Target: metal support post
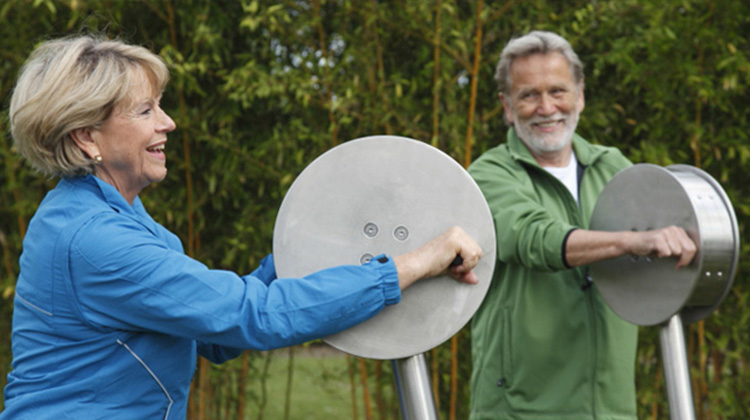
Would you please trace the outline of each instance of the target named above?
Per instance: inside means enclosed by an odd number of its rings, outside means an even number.
[[[392,360],[394,375],[396,380],[402,415],[402,420],[438,420],[438,416],[433,394],[430,385],[430,377],[426,360],[423,353],[408,358]]]
[[[662,357],[668,395],[669,408],[671,420],[696,420],[695,416],[691,385],[682,320],[679,314],[675,314],[661,327],[660,338]]]

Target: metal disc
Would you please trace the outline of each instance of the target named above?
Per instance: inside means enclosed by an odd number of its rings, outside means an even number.
[[[465,325],[480,305],[488,289],[495,261],[495,237],[492,217],[482,193],[466,171],[446,154],[420,141],[394,136],[373,136],[350,141],[328,151],[311,163],[294,182],[283,201],[276,220],[273,245],[277,274],[281,277],[300,277],[331,266],[362,263],[379,254],[399,255],[414,250],[452,226],[460,226],[480,244],[484,256],[474,270],[480,281],[478,285],[463,284],[446,275],[418,282],[403,292],[401,303],[388,307],[370,320],[325,339],[332,346],[356,356],[377,359],[399,359],[422,353],[446,341]]]
[[[698,252],[689,266],[676,270],[674,257],[663,259],[628,255],[591,264],[591,275],[600,293],[612,310],[625,320],[640,325],[653,325],[665,322],[679,312],[688,323],[707,316],[721,301],[727,292],[735,273],[739,240],[734,213],[726,196],[716,182],[705,172],[683,165],[666,168],[648,164],[638,164],[620,172],[606,185],[599,198],[591,218],[590,229],[608,231],[643,231],[659,229],[672,225],[682,227],[697,245]]]

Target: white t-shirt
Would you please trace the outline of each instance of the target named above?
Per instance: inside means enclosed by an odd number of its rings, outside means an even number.
[[[565,167],[542,167],[554,176],[564,184],[570,192],[577,203],[579,202],[578,193],[577,161],[575,154],[572,150],[571,153],[571,157],[567,166]]]

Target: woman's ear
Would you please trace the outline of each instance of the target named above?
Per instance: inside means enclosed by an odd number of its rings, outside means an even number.
[[[89,128],[78,128],[70,132],[70,136],[77,146],[92,159],[101,154],[100,153],[98,147],[92,136],[92,130]]]

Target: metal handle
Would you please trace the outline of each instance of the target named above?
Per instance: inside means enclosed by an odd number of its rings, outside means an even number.
[[[461,255],[457,255],[451,263],[450,266],[452,267],[461,265],[463,262]]]

